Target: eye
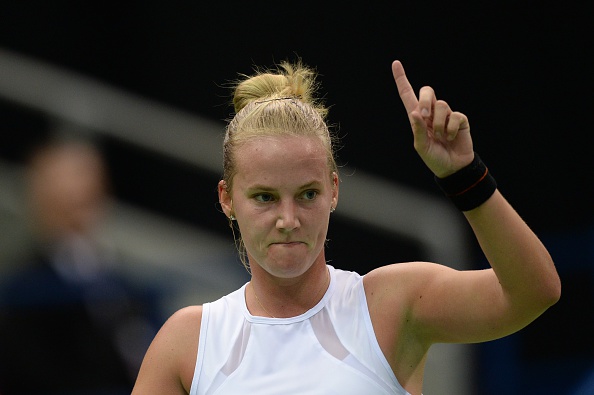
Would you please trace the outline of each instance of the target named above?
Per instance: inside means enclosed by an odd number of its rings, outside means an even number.
[[[271,194],[267,193],[260,193],[255,195],[254,194],[254,199],[259,202],[263,203],[267,203],[273,201],[274,199],[274,198]]]
[[[308,200],[313,200],[317,197],[318,193],[318,191],[314,190],[306,190],[302,195],[303,199]]]

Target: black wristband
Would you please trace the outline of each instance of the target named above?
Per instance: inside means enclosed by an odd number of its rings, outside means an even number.
[[[455,173],[444,178],[434,177],[437,184],[446,195],[460,211],[469,211],[483,204],[495,191],[497,187],[496,181],[491,175],[485,165],[475,151],[473,161],[468,165]]]

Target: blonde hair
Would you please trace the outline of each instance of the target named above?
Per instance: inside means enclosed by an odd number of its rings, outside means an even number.
[[[295,63],[284,61],[279,64],[276,69],[256,69],[253,76],[243,75],[234,84],[233,104],[236,115],[227,124],[223,145],[223,177],[228,193],[232,190],[233,178],[237,171],[234,153],[238,146],[251,139],[266,136],[303,136],[319,138],[327,153],[327,160],[330,178],[333,172],[339,174],[335,156],[335,138],[325,121],[329,110],[316,95],[319,85],[316,80],[317,74],[313,69],[306,66],[299,61]],[[236,243],[243,263],[249,271],[243,241],[234,232]]]

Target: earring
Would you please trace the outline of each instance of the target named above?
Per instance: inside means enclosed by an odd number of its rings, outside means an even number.
[[[335,211],[335,207],[332,206],[330,210],[330,213],[333,213]]]
[[[232,214],[229,216],[230,221],[231,220],[232,221],[236,220],[235,216]]]

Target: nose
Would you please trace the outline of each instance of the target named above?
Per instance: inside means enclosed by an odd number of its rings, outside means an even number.
[[[288,232],[294,230],[300,226],[300,222],[298,218],[297,212],[297,208],[295,202],[291,201],[286,201],[281,203],[279,207],[278,217],[276,223],[276,228],[284,232]]]

